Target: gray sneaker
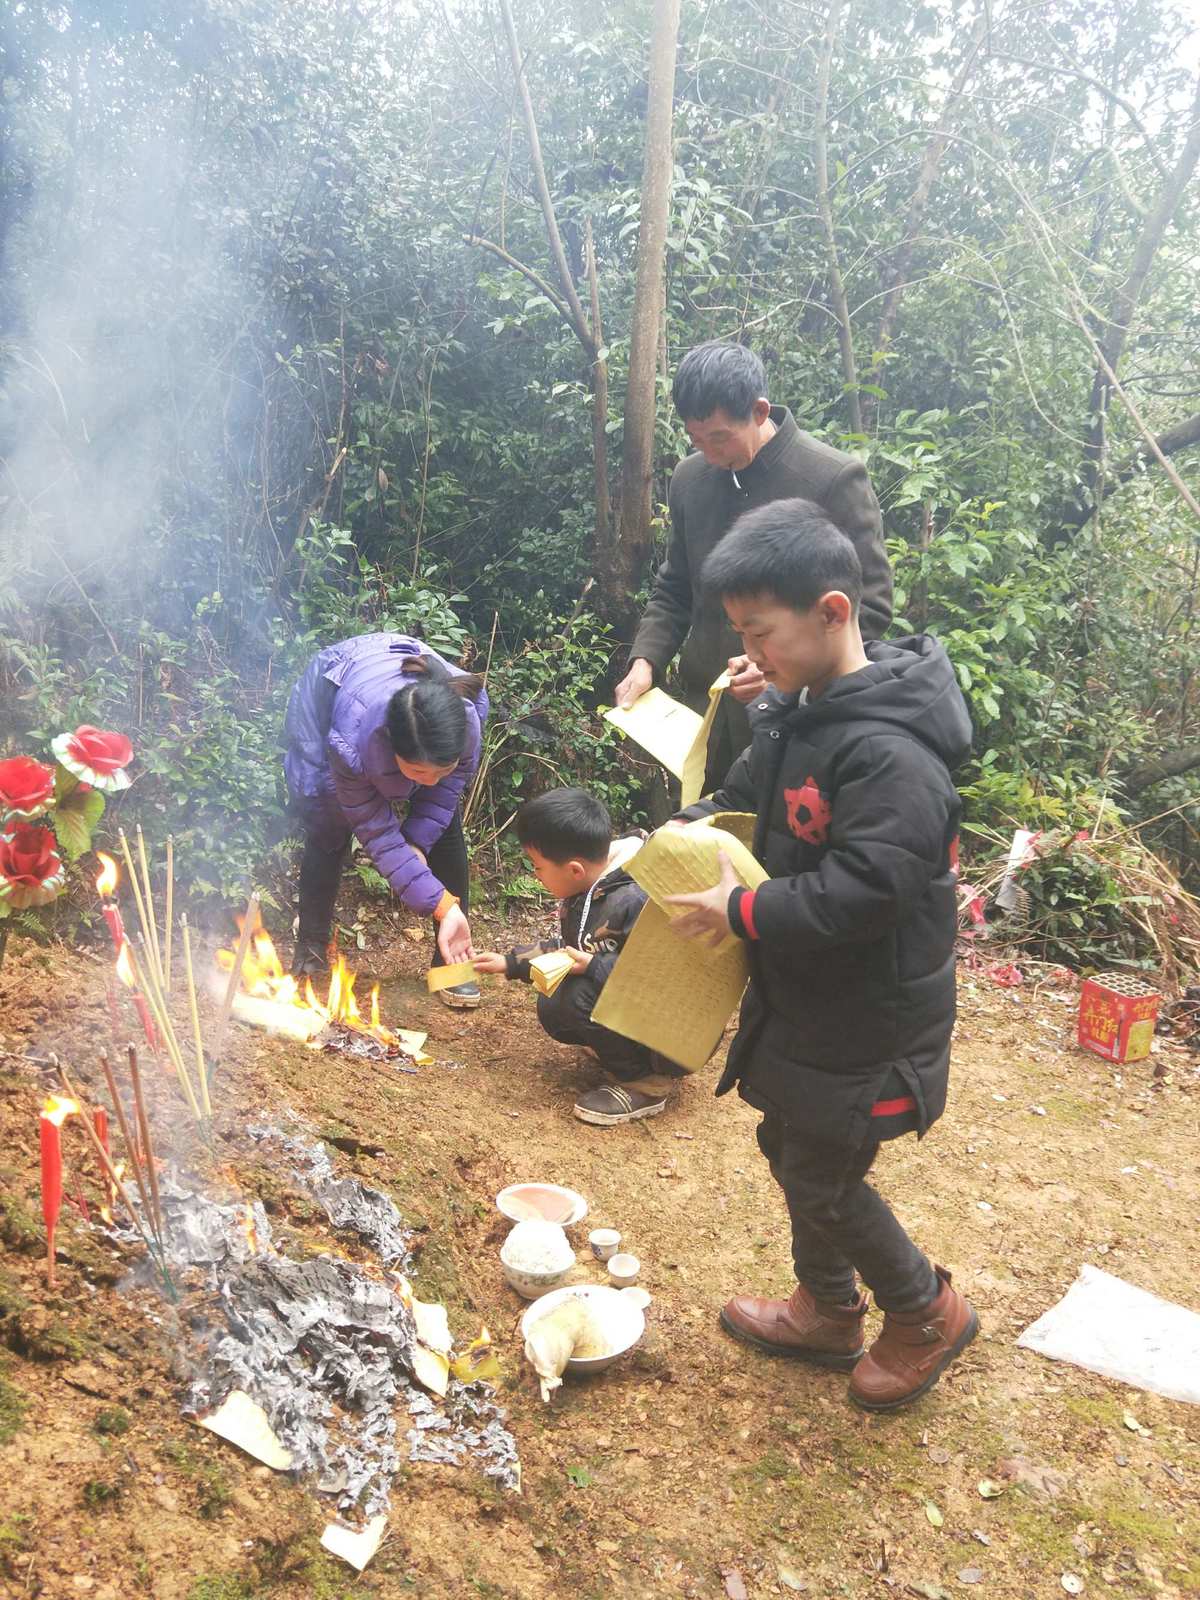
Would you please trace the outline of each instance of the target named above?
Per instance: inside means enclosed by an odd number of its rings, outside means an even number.
[[[478,984],[472,980],[465,983],[438,991],[439,998],[444,1005],[454,1009],[472,1009],[478,1007],[481,998]]]
[[[580,1120],[597,1126],[612,1126],[656,1116],[665,1109],[667,1098],[643,1093],[617,1084],[600,1086],[581,1095],[574,1105],[574,1115]]]

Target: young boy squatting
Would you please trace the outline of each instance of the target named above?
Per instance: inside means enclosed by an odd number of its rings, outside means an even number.
[[[575,966],[552,995],[538,995],[538,1018],[545,1031],[558,1042],[589,1047],[613,1081],[581,1094],[573,1109],[579,1120],[605,1127],[655,1116],[664,1110],[671,1087],[684,1070],[659,1055],[593,1021],[592,1012],[647,896],[630,877],[624,866],[645,841],[640,830],[614,839],[610,815],[602,802],[582,789],[566,788],[546,792],[522,806],[516,817],[517,834],[533,872],[544,888],[559,899],[561,937],[502,953],[486,952],[473,962],[478,971],[531,982],[530,960],[553,949],[567,949]]]
[[[706,560],[701,582],[723,605],[748,655],[774,689],[753,707],[753,743],[734,765],[721,789],[682,814],[685,820],[726,808],[756,813],[754,852],[771,876],[754,892],[739,886],[726,859],[716,888],[679,898],[678,934],[719,940],[733,932],[747,945],[752,975],[718,1095],[733,1087],[763,1115],[757,1139],[788,1204],[797,1287],[787,1301],[736,1296],[720,1312],[726,1330],[760,1348],[851,1373],[850,1397],[868,1411],[892,1411],[924,1394],[978,1331],[977,1315],[941,1267],[932,1266],[867,1179],[882,1141],[927,1129],[944,1111],[954,1010],[955,866],[960,803],[949,773],[970,748],[970,721],[947,654],[929,635],[864,645],[857,622],[862,573],[852,544],[813,502],[787,499],[745,514]],[[856,1268],[884,1314],[882,1333],[864,1355],[862,1336],[867,1301],[856,1285]]]

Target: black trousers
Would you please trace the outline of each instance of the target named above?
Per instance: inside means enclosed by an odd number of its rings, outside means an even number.
[[[300,866],[298,942],[323,949],[329,944],[337,895],[344,867],[350,851],[351,835],[348,829],[345,841],[335,849],[323,848],[310,836],[306,837]],[[457,809],[450,824],[429,851],[427,859],[430,869],[450,892],[458,897],[465,913],[469,905],[469,866],[461,813]],[[437,946],[435,925],[435,947],[432,965],[443,965],[443,958]]]
[[[785,1198],[791,1222],[793,1262],[797,1279],[816,1300],[831,1304],[846,1302],[856,1291],[856,1268],[882,1310],[903,1313],[917,1312],[937,1295],[939,1285],[930,1262],[915,1245],[884,1200],[865,1180],[878,1154],[879,1142],[869,1140],[856,1150],[814,1142],[794,1125],[768,1112],[757,1130],[758,1143]]]

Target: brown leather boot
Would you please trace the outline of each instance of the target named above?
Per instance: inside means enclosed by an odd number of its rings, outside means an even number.
[[[951,1362],[975,1337],[979,1327],[977,1315],[968,1301],[951,1287],[951,1273],[935,1266],[940,1291],[927,1306],[914,1314],[885,1313],[882,1332],[854,1370],[850,1385],[850,1397],[858,1407],[873,1412],[888,1412],[904,1407],[928,1391]]]
[[[731,1334],[765,1352],[801,1359],[821,1366],[843,1371],[853,1370],[863,1354],[862,1330],[868,1302],[861,1292],[853,1305],[836,1305],[818,1302],[799,1284],[788,1300],[740,1296],[730,1300],[720,1311],[720,1323]]]

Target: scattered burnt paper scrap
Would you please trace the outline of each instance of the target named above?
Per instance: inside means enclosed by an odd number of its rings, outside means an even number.
[[[514,1491],[521,1485],[517,1445],[486,1383],[450,1381],[445,1399],[434,1399],[417,1386],[424,1350],[404,1279],[328,1254],[297,1262],[278,1252],[262,1203],[223,1204],[184,1188],[176,1178],[161,1184],[165,1250],[169,1266],[192,1291],[187,1316],[197,1347],[191,1356],[184,1412],[205,1418],[236,1394],[260,1408],[294,1475],[308,1479],[345,1514],[369,1518],[388,1508],[391,1484],[405,1460],[432,1460],[459,1467],[473,1460],[489,1476]],[[391,1200],[354,1179],[338,1178],[325,1147],[269,1129],[257,1129],[256,1142],[273,1144],[299,1165],[294,1177],[324,1207],[333,1227],[348,1227],[368,1241],[388,1267],[408,1265],[411,1234]],[[417,1442],[430,1428],[438,1437],[437,1453],[417,1448]],[[423,1425],[401,1437],[405,1411]]]
[[[257,1127],[248,1131],[259,1144],[274,1144],[295,1163],[292,1174],[294,1181],[321,1206],[333,1228],[354,1233],[377,1253],[384,1265],[406,1271],[412,1270],[414,1231],[407,1227],[395,1203],[381,1192],[352,1177],[338,1177],[326,1145],[289,1136],[276,1129]]]

